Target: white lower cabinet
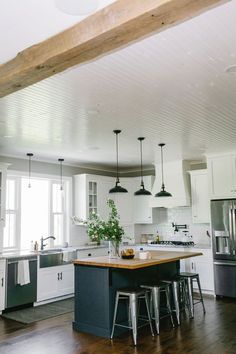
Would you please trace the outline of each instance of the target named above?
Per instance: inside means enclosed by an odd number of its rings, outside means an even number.
[[[68,265],[59,266],[53,267],[43,268],[38,270],[37,289],[37,302],[46,300],[66,295],[73,294],[74,292],[74,267],[72,263]]]
[[[4,310],[5,308],[5,287],[6,269],[6,260],[0,260],[0,311]]]
[[[214,282],[213,261],[212,250],[210,249],[192,249],[189,251],[195,251],[203,253],[203,254],[204,255],[191,258],[190,259],[185,261],[185,266],[186,272],[198,273],[199,275],[201,287],[202,291],[208,293],[213,294],[214,292]],[[194,288],[198,289],[197,288],[197,284],[198,283],[194,282]]]

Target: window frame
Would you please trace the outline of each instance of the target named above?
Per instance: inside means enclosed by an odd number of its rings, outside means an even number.
[[[6,180],[13,180],[15,183],[15,209],[7,209],[7,204],[5,212],[6,216],[6,221],[7,219],[7,214],[14,215],[15,215],[15,224],[14,237],[14,241],[13,246],[4,247],[4,239],[3,242],[3,249],[7,251],[11,251],[20,248],[20,239],[17,235],[17,230],[21,230],[21,212],[19,206],[19,202],[21,199],[21,181],[18,176],[8,175]],[[4,236],[4,231],[3,233],[3,238]]]
[[[8,170],[7,179],[12,179],[16,181],[16,209],[17,207],[16,215],[15,236],[14,234],[15,245],[12,247],[3,247],[4,252],[5,251],[20,250],[21,240],[21,207],[20,209],[21,201],[21,186],[22,178],[28,178],[27,172],[20,171]],[[70,218],[72,207],[72,177],[63,176],[63,184],[66,189],[65,198],[65,203],[63,223],[63,236],[62,243],[69,241],[70,237]],[[52,206],[53,190],[52,188],[54,183],[59,184],[61,183],[60,176],[57,175],[34,173],[31,174],[31,179],[45,179],[49,181],[49,196],[48,200],[49,206],[49,213],[48,217],[49,221],[49,226],[48,235],[42,235],[42,237],[53,235],[53,217],[56,213],[53,213]],[[6,208],[6,215],[8,211]],[[61,243],[57,246],[62,245]],[[4,246],[4,239],[3,244]]]

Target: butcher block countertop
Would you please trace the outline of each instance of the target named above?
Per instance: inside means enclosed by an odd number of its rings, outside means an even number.
[[[113,259],[108,256],[89,258],[84,258],[79,260],[75,260],[73,263],[76,265],[82,265],[99,267],[118,268],[128,269],[132,270],[142,268],[153,266],[160,264],[178,261],[179,260],[193,257],[197,256],[201,256],[203,254],[200,252],[187,252],[165,251],[148,251],[151,255],[151,259],[147,259],[143,260],[138,258],[138,255],[135,255],[135,258],[129,260],[120,258],[118,259]]]

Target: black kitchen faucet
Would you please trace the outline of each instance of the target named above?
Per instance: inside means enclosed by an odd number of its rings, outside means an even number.
[[[188,228],[187,224],[177,224],[172,222],[172,227],[174,227],[174,232],[177,232],[181,229],[187,229]]]

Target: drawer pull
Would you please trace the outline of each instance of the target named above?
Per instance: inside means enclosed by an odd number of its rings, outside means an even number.
[[[89,253],[88,256],[89,258],[91,255],[91,253]]]

